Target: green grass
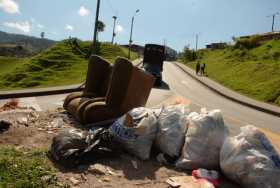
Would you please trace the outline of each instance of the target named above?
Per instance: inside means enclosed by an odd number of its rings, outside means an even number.
[[[271,40],[257,47],[250,49],[242,49],[229,47],[223,50],[204,50],[200,51],[201,63],[206,63],[206,70],[209,77],[226,86],[236,91],[253,98],[262,101],[278,105],[280,106],[280,40]],[[184,63],[193,68],[195,67],[196,62]]]
[[[46,87],[66,85],[77,84],[82,82],[85,80],[87,69],[87,64],[88,60],[84,58],[84,56],[72,50],[66,40],[58,43],[54,46],[33,57],[27,59],[5,58],[7,57],[0,58],[0,90],[5,90],[40,87]],[[127,50],[118,46],[113,45],[106,43],[101,43],[99,55],[111,62],[112,64],[117,56],[127,57]],[[89,51],[90,42],[79,42],[80,46],[85,52]],[[132,53],[132,60],[137,57],[135,53]]]
[[[9,72],[15,68],[21,61],[22,63],[22,59],[11,57],[6,57],[0,56],[0,75],[2,75]]]
[[[56,179],[54,174],[54,170],[51,166],[50,162],[46,155],[46,151],[38,151],[26,152],[20,151],[10,148],[0,148],[0,188],[13,187],[24,188],[47,187],[53,187],[56,183]],[[47,182],[42,181],[42,176],[46,176],[50,177]]]

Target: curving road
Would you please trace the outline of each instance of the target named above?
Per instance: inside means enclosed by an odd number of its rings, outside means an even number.
[[[163,78],[165,82],[170,86],[171,91],[178,95],[188,99],[191,101],[191,109],[197,111],[202,107],[206,107],[208,109],[221,109],[223,113],[226,124],[228,125],[233,133],[237,133],[239,131],[239,127],[245,125],[252,124],[258,127],[268,129],[274,132],[280,133],[280,118],[269,114],[258,111],[227,99],[217,94],[204,86],[197,81],[193,79],[171,62],[166,62],[164,66]]]

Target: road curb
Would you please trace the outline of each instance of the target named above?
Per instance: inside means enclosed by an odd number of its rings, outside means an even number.
[[[2,94],[0,94],[0,100],[5,99],[17,98],[28,97],[35,97],[40,96],[53,95],[64,94],[74,92],[81,91],[84,89],[81,87],[72,87],[74,88],[69,88],[53,89],[49,88],[41,90],[33,91],[35,90],[25,90],[10,92],[6,92]]]
[[[198,78],[183,68],[184,67],[181,67],[186,65],[181,65],[177,63],[175,63],[176,66],[184,72],[186,73],[194,79],[201,83],[201,84],[205,86],[216,93],[228,99],[243,105],[254,109],[259,111],[263,112],[276,116],[280,117],[280,112],[270,109],[254,104],[244,101],[232,96],[226,94],[222,91],[214,87],[207,84],[202,80]]]

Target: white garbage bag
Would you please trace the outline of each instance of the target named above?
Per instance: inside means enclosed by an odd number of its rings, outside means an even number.
[[[126,151],[134,155],[143,160],[149,159],[150,155],[151,148],[157,132],[157,118],[152,110],[146,108],[140,107],[141,108],[136,108],[132,110],[120,118],[112,125],[110,129],[113,135],[115,141],[119,143],[123,146]]]
[[[187,129],[187,116],[188,110],[185,110],[185,106],[183,105],[173,105],[175,106],[171,106],[163,107],[161,112],[158,118],[158,131],[155,142],[156,147],[163,153],[167,154],[171,157],[179,157],[185,140],[185,136]]]
[[[240,184],[244,187],[253,188],[280,188],[280,160],[279,156],[264,134],[255,127],[250,125],[241,128],[241,132],[239,135],[232,138],[227,138],[221,150],[220,157],[220,162],[221,168],[224,174],[230,179]]]
[[[220,150],[226,137],[228,136],[229,132],[227,128],[224,124],[222,114],[220,110],[215,110],[208,112],[206,110],[202,110],[200,114],[195,112],[191,113],[188,117],[189,121],[187,133],[186,134],[185,143],[182,150],[182,155],[176,163],[176,167],[179,168],[191,170],[200,168],[211,169],[219,169],[219,158]]]

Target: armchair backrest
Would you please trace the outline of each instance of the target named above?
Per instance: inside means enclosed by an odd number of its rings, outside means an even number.
[[[134,66],[130,61],[124,58],[118,58],[116,61],[112,71],[111,78],[110,87],[108,90],[106,98],[106,102],[110,107],[123,113],[128,111],[135,107],[145,106],[147,100],[154,83],[154,77],[144,72],[138,68]]]
[[[126,93],[130,79],[132,73],[133,67],[132,63],[127,60],[123,58],[117,58],[113,67],[112,71],[110,84],[106,97],[106,102],[110,107],[115,109],[119,109],[126,95]]]
[[[109,62],[98,56],[94,55],[93,54],[90,58],[88,65],[88,68],[86,82],[85,86],[84,93],[92,93],[98,96],[105,96],[108,89],[109,82],[110,78],[111,72],[112,67]]]

